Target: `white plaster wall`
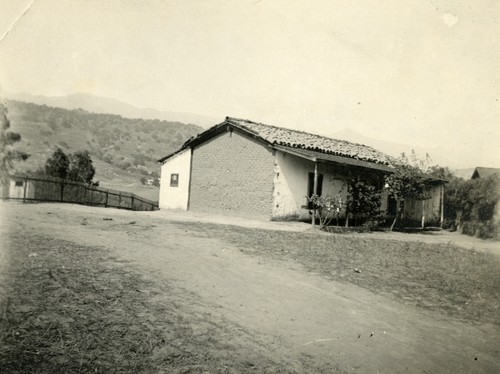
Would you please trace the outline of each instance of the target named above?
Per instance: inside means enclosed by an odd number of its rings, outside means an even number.
[[[23,198],[24,190],[24,183],[23,181],[23,186],[20,186],[16,187],[15,184],[16,181],[15,180],[11,180],[10,182],[10,186],[9,197],[12,198]]]
[[[314,163],[292,155],[280,151],[276,151],[275,158],[275,167],[272,216],[276,219],[297,218],[306,218],[309,216],[308,209],[301,208],[307,204],[306,194],[307,195],[308,172],[314,172]]]
[[[285,219],[289,218],[310,219],[309,209],[303,207],[307,205],[308,179],[308,173],[314,173],[314,162],[306,160],[296,156],[285,153],[281,151],[276,151],[275,160],[275,167],[273,201],[273,219]],[[320,164],[318,166],[318,172],[323,175],[322,196],[330,195],[334,197],[339,196],[343,202],[342,207],[339,212],[339,218],[345,218],[346,206],[348,191],[348,174],[357,175],[349,167],[335,164]],[[375,172],[358,172],[361,177],[376,184],[380,184],[381,176]],[[382,204],[383,208],[387,209],[387,194]]]
[[[167,209],[188,210],[191,158],[191,149],[187,149],[167,160],[161,165],[161,175],[159,199],[159,209]],[[170,180],[171,174],[178,174],[179,178],[178,187],[170,187]]]
[[[310,219],[309,210],[304,206],[307,206],[308,178],[308,174],[314,172],[314,162],[303,159],[280,151],[276,151],[273,202],[273,219],[280,219],[294,218],[303,219]],[[339,194],[344,202],[347,200],[347,187],[343,175],[333,166],[320,164],[318,168],[318,172],[323,175],[322,196],[329,194],[334,197]],[[340,213],[341,218],[345,213],[345,204]]]
[[[32,182],[28,181],[26,187],[26,196],[24,196],[24,183],[27,183],[26,182],[23,177],[23,179],[11,179],[10,182],[10,186],[9,197],[12,198],[21,199],[25,197],[29,199],[30,198],[34,198],[34,186]],[[16,188],[15,184],[16,180],[20,181],[19,180],[23,181],[23,186],[17,186]]]
[[[335,165],[326,165],[320,164],[319,167],[318,172],[323,175],[323,185],[322,196],[329,195],[333,197],[340,197],[342,203],[342,207],[339,213],[339,217],[344,217],[345,215],[346,206],[348,191],[348,187],[345,175],[343,175],[339,168],[336,168]]]

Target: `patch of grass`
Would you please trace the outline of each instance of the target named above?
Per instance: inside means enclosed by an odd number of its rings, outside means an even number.
[[[389,295],[408,304],[445,313],[450,316],[464,320],[485,323],[500,324],[500,259],[493,254],[464,249],[450,244],[429,244],[416,241],[403,242],[395,240],[369,239],[348,235],[297,233],[208,225],[204,228],[209,234],[228,241],[240,247],[243,252],[277,260],[293,260],[301,264],[308,270],[319,274],[327,278],[354,284],[374,292]]]
[[[4,280],[0,285],[0,367],[2,373],[21,373],[142,372],[194,373],[213,372],[229,373],[262,372],[297,372],[289,367],[277,364],[262,343],[239,327],[201,308],[187,308],[197,303],[195,296],[171,287],[168,283],[147,279],[135,270],[131,264],[112,257],[102,248],[82,246],[59,240],[36,236],[32,234],[11,232],[7,238],[2,237],[3,252],[7,248],[10,259],[8,267],[1,274]],[[308,370],[298,365],[298,371]]]

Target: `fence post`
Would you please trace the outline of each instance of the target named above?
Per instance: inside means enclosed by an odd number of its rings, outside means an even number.
[[[64,181],[61,181],[61,192],[60,201],[63,202],[64,200]]]
[[[425,222],[426,216],[425,218],[426,213],[425,208],[425,200],[422,200],[422,210],[421,225],[423,230],[425,227]]]
[[[444,219],[444,193],[445,185],[443,184],[441,185],[440,194],[440,225],[441,229],[443,227]]]
[[[25,203],[26,199],[27,187],[28,179],[26,176],[24,180],[23,198],[23,203]]]
[[[119,193],[119,197],[118,208],[122,207],[121,206],[121,193]]]
[[[131,210],[134,210],[134,195],[131,195]]]
[[[110,191],[106,190],[106,196],[105,203],[105,207],[108,207],[108,200],[109,192]]]

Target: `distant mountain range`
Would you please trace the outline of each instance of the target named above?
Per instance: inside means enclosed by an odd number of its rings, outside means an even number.
[[[11,93],[0,90],[0,97],[4,97],[8,99],[71,110],[78,109],[82,109],[88,112],[100,114],[113,114],[132,119],[154,119],[163,120],[171,122],[178,122],[186,124],[194,124],[203,127],[209,127],[221,122],[223,118],[216,119],[206,116],[188,113],[165,111],[149,108],[139,108],[127,103],[112,98],[96,96],[91,94],[79,93],[63,96],[50,96],[34,95],[26,93]]]
[[[457,170],[461,168],[461,165],[443,155],[447,153],[443,149],[437,148],[432,148],[418,147],[407,144],[394,142],[368,137],[348,129],[345,129],[326,135],[332,138],[346,140],[351,142],[370,146],[393,157],[397,157],[401,155],[401,153],[410,154],[413,149],[419,158],[425,158],[427,153],[435,164],[448,167],[452,170]]]

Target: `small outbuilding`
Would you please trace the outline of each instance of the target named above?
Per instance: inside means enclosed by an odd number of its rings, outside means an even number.
[[[340,196],[342,201],[347,201],[347,181],[351,178],[361,178],[383,192],[382,209],[390,213],[393,205],[384,190],[384,176],[392,172],[391,157],[368,146],[241,119],[227,117],[223,122],[186,141],[177,151],[159,160],[161,164],[161,177],[159,201],[159,208],[202,211],[270,220],[301,220],[310,219],[310,211],[307,197],[313,194]],[[408,203],[405,211],[410,216],[418,216],[418,222],[424,214],[427,223],[439,224],[442,218],[443,184],[437,183],[432,189],[432,198],[425,202]],[[345,208],[338,213],[345,216]]]
[[[7,177],[7,179],[3,182],[7,184],[2,185],[2,197],[5,198],[22,200],[25,199],[33,199],[35,196],[35,183],[22,174],[15,174]]]
[[[472,175],[471,179],[486,178],[490,177],[491,176],[495,176],[500,179],[500,168],[480,167],[476,167]]]

